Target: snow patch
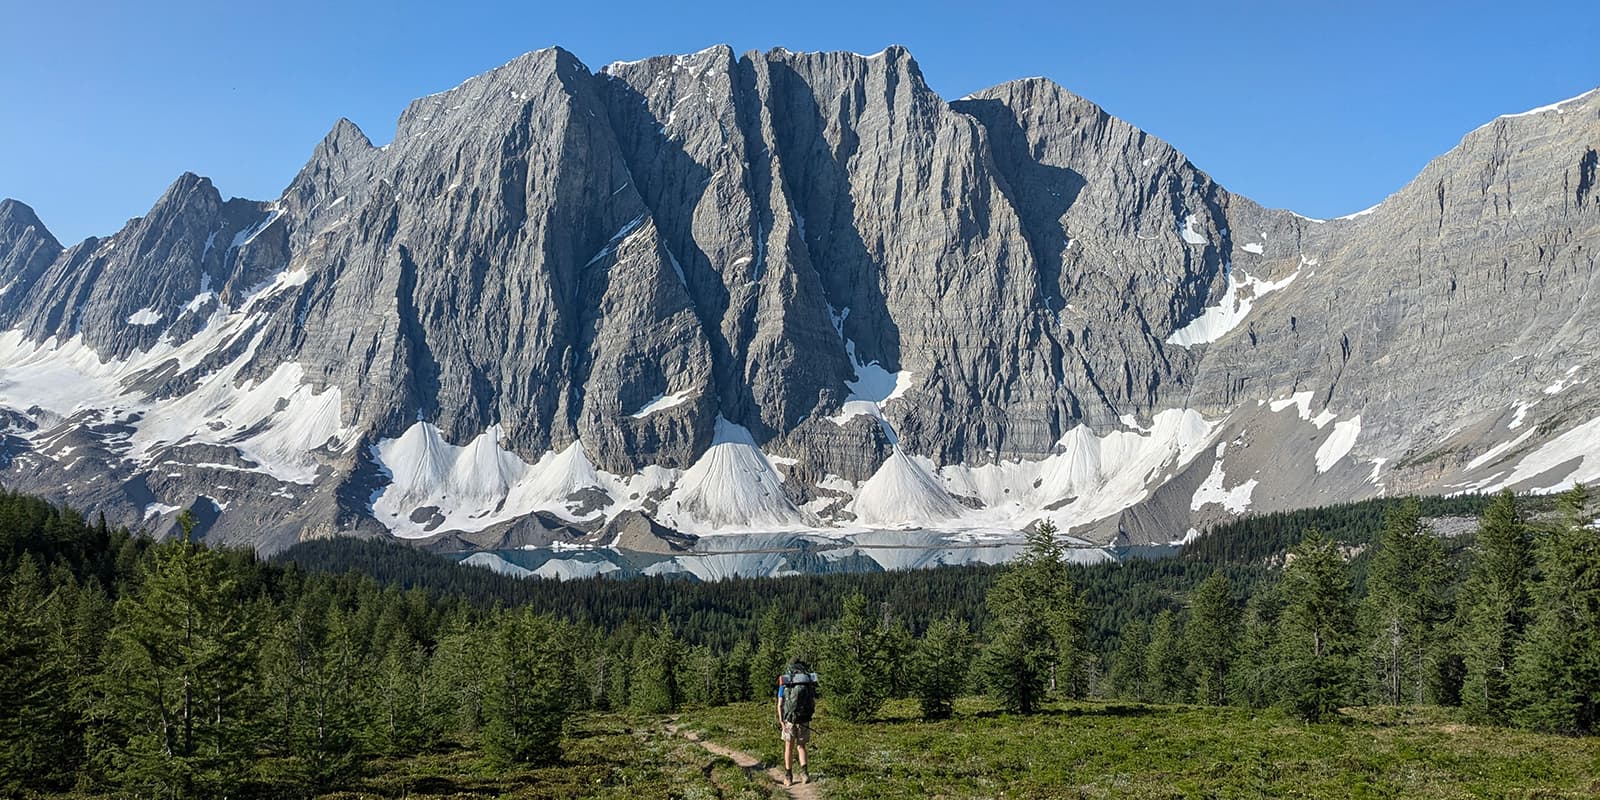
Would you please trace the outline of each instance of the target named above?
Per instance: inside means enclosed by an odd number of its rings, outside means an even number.
[[[1193,226],[1195,219],[1191,213],[1185,217],[1182,228],[1180,232],[1180,236],[1185,243],[1193,245],[1204,245],[1209,243],[1208,239],[1201,233],[1195,230]]]
[[[1468,472],[1492,462],[1508,451],[1519,446],[1533,435],[1535,431],[1530,429],[1514,439],[1496,445],[1470,461],[1465,468]]]
[[[1187,348],[1216,341],[1241,324],[1250,311],[1254,301],[1290,285],[1299,276],[1299,269],[1280,281],[1272,282],[1255,279],[1241,272],[1242,280],[1235,280],[1234,272],[1230,270],[1227,279],[1227,291],[1219,304],[1205,309],[1199,316],[1167,337],[1166,343]]]
[[[146,326],[153,325],[160,322],[163,315],[152,307],[145,307],[135,312],[125,320],[130,324],[140,326]]]
[[[1259,484],[1253,477],[1229,490],[1224,485],[1225,477],[1222,457],[1226,444],[1221,442],[1217,447],[1216,457],[1211,470],[1206,479],[1196,490],[1191,500],[1190,511],[1198,511],[1208,505],[1221,505],[1228,513],[1239,514],[1245,511],[1250,505],[1254,488]]]
[[[689,399],[693,394],[693,390],[686,389],[672,394],[665,394],[659,395],[647,402],[638,410],[628,415],[636,419],[642,419],[654,413],[672,408],[681,404]]]
[[[843,341],[848,356],[855,371],[856,379],[845,383],[850,392],[841,406],[840,412],[828,418],[837,425],[842,426],[856,416],[865,415],[877,418],[893,440],[894,434],[882,412],[881,405],[900,397],[913,386],[914,372],[907,370],[891,372],[876,361],[862,363],[857,355],[855,342],[843,336],[843,325],[849,314],[849,307],[835,311],[830,305],[829,312],[836,332]]]
[[[1351,452],[1361,431],[1361,417],[1358,415],[1348,420],[1335,424],[1332,432],[1316,451],[1315,458],[1318,473],[1324,473]]]
[[[531,466],[500,445],[504,435],[500,425],[491,426],[464,446],[450,445],[434,424],[419,420],[396,439],[381,439],[374,448],[374,457],[390,475],[390,484],[374,495],[372,513],[398,537],[415,538],[445,531],[476,531],[542,510],[572,521],[578,520],[568,502],[572,494],[591,488],[605,491],[605,482],[584,453],[581,443],[574,442],[559,453],[548,453]]]
[[[157,502],[145,505],[142,519],[147,521],[154,517],[162,516],[171,513],[177,512],[182,510],[182,506],[168,505]]]
[[[1514,404],[1514,412],[1513,417],[1508,426],[1511,430],[1519,427],[1523,424],[1527,412],[1533,407],[1539,404],[1539,400],[1532,401],[1520,401]]]
[[[1260,255],[1264,253],[1264,245],[1261,243],[1246,243],[1240,248],[1244,251],[1253,254]]]
[[[1275,413],[1281,412],[1292,406],[1298,407],[1298,415],[1301,420],[1311,420],[1310,406],[1314,393],[1310,391],[1297,392],[1288,398],[1271,401],[1269,405],[1270,410]]]
[[[1525,117],[1554,111],[1559,114],[1565,113],[1562,107],[1582,100],[1600,91],[1599,87],[1573,97],[1547,105],[1516,113],[1501,115],[1475,130],[1480,130],[1498,120]]]
[[[1600,479],[1600,417],[1597,417],[1551,440],[1520,460],[1510,476],[1486,491],[1493,492],[1531,480],[1561,465],[1575,460],[1579,462],[1576,468],[1557,483],[1536,490],[1546,492],[1558,492],[1570,489],[1577,483],[1592,483]]]

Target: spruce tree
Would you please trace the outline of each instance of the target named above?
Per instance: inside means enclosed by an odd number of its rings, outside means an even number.
[[[483,740],[484,749],[492,761],[502,766],[520,763],[545,766],[560,759],[562,739],[572,708],[571,699],[576,690],[575,667],[557,629],[557,623],[527,610],[503,613],[495,628],[489,662],[484,666],[488,673]]]
[[[972,638],[966,623],[953,616],[944,616],[932,623],[917,643],[910,660],[909,681],[912,690],[919,702],[919,708],[924,719],[935,720],[949,718],[953,711],[954,701],[964,686],[973,654]]]
[[[58,613],[59,600],[47,584],[31,555],[24,553],[13,573],[0,580],[0,794],[22,796],[24,788],[43,789],[63,777],[64,757],[69,757],[62,738],[71,736],[70,703],[62,642],[52,640],[47,620]]]
[[[1113,657],[1109,678],[1115,696],[1129,700],[1150,701],[1151,697],[1146,671],[1150,636],[1149,625],[1142,621],[1136,620],[1123,627],[1116,639],[1117,648]]]
[[[1448,615],[1446,593],[1450,578],[1442,545],[1422,519],[1418,501],[1409,499],[1387,516],[1369,568],[1368,592],[1363,613],[1367,628],[1369,676],[1376,698],[1390,705],[1425,703],[1437,644],[1435,631]]]
[[[825,645],[826,660],[821,664],[827,683],[831,710],[850,721],[864,721],[876,714],[889,694],[891,660],[884,646],[887,627],[881,615],[873,614],[864,595],[856,592],[845,600],[841,615],[832,627]]]
[[[723,692],[728,702],[740,702],[752,699],[750,676],[752,672],[751,664],[754,657],[754,652],[748,640],[741,638],[723,660],[722,680],[724,684]],[[765,691],[769,687],[764,684],[761,688]],[[764,699],[764,694],[758,697]]]
[[[629,706],[636,711],[656,714],[669,713],[677,709],[682,701],[682,691],[679,685],[683,656],[682,645],[677,641],[667,616],[663,613],[655,629],[644,634],[635,640],[631,667],[632,675]]]
[[[1239,632],[1239,611],[1234,602],[1232,583],[1222,571],[1215,571],[1196,588],[1191,597],[1189,617],[1184,629],[1192,675],[1195,698],[1200,702],[1211,705],[1227,705],[1231,670],[1237,651]]]
[[[427,678],[434,696],[438,697],[444,709],[442,723],[445,729],[462,737],[470,737],[481,731],[485,716],[485,703],[490,677],[486,665],[491,664],[493,647],[491,630],[473,624],[458,616],[447,624],[430,659]]]
[[[792,627],[776,603],[767,607],[758,624],[756,648],[749,661],[748,683],[751,695],[756,700],[771,699],[775,697],[779,674],[786,668]]]
[[[1534,620],[1517,655],[1513,692],[1517,707],[1513,717],[1519,724],[1542,730],[1574,734],[1590,734],[1600,730],[1600,532],[1593,529],[1587,509],[1587,492],[1581,484],[1561,496],[1562,521],[1541,539],[1536,552],[1540,578],[1534,589]]]
[[[991,695],[1004,709],[1026,713],[1037,711],[1054,683],[1063,684],[1074,690],[1083,687],[1075,672],[1083,662],[1082,630],[1084,618],[1081,600],[1071,584],[1054,525],[1046,521],[1027,533],[1026,550],[998,577],[985,598],[990,612],[989,643],[981,655],[979,668]]]
[[[1349,699],[1351,662],[1356,632],[1347,566],[1333,543],[1312,530],[1294,551],[1282,577],[1283,606],[1278,625],[1276,645],[1279,681],[1279,700],[1287,710],[1309,721],[1318,721],[1334,714]]]
[[[723,661],[709,646],[696,645],[686,650],[682,672],[682,679],[679,683],[685,704],[708,707],[726,704],[722,677]]]
[[[1183,629],[1177,614],[1170,609],[1164,609],[1157,616],[1151,627],[1150,640],[1146,650],[1145,678],[1152,701],[1164,703],[1178,703],[1187,702],[1189,698],[1188,662],[1185,657]]]
[[[1238,655],[1230,672],[1229,697],[1231,702],[1252,707],[1261,708],[1278,702],[1280,694],[1277,635],[1281,603],[1280,584],[1269,584],[1256,587],[1246,602],[1242,620]]]
[[[135,589],[117,601],[98,695],[116,729],[102,752],[130,791],[182,798],[227,796],[239,782],[250,764],[252,745],[248,723],[252,718],[254,629],[237,586],[238,581],[214,551],[185,541],[161,546]]]
[[[1517,511],[1514,495],[1508,490],[1500,493],[1482,515],[1476,540],[1473,567],[1460,600],[1465,634],[1462,644],[1466,672],[1461,701],[1472,717],[1484,722],[1503,722],[1507,719],[1516,651],[1522,641],[1531,613],[1532,538]]]

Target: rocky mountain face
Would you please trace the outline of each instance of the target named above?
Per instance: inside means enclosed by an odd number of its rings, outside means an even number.
[[[341,119],[276,201],[224,200],[207,178],[182,175],[147,214],[114,235],[63,248],[25,204],[0,202],[0,482],[166,534],[179,507],[196,507],[206,538],[272,550],[318,535],[382,535],[495,544],[786,530],[1015,530],[1047,517],[1086,541],[1167,542],[1234,515],[1405,492],[1555,489],[1600,477],[1600,342],[1593,326],[1600,297],[1599,92],[1485,125],[1375,209],[1342,220],[1314,221],[1232,195],[1167,145],[1045,79],[1018,80],[949,103],[929,89],[909,53],[735,53],[721,47],[591,70],[563,49],[537,51],[408,107],[383,148]]]

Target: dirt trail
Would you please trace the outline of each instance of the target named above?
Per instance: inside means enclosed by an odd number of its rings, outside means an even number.
[[[740,767],[748,771],[762,770],[763,766],[759,759],[748,753],[732,749],[719,744],[701,739],[695,732],[681,729],[675,724],[669,724],[665,727],[669,733],[680,735],[711,753],[731,760]],[[784,770],[778,766],[764,768],[764,773],[795,800],[820,800],[823,796],[816,782],[805,784],[798,783],[799,774],[796,775],[796,785],[784,787]]]

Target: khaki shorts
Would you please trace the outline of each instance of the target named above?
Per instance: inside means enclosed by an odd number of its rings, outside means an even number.
[[[782,725],[782,741],[791,742],[801,745],[805,744],[809,741],[810,735],[809,725],[802,723],[784,722]]]

